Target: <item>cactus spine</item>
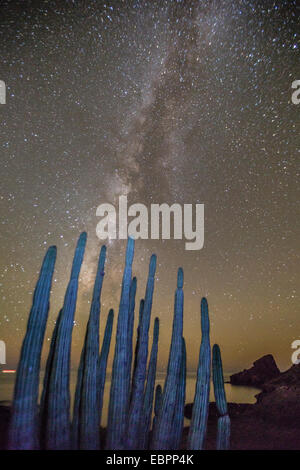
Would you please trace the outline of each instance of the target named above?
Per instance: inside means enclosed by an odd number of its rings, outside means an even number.
[[[151,422],[152,411],[155,382],[157,361],[158,346],[159,330],[159,319],[155,318],[153,333],[153,340],[148,369],[147,377],[147,381],[145,390],[143,408],[141,417],[140,428],[140,449],[147,449],[148,447],[149,433]]]
[[[80,235],[75,252],[70,279],[65,296],[63,308],[61,312],[56,332],[55,344],[55,348],[49,373],[49,377],[45,383],[50,388],[44,392],[44,400],[43,407],[46,414],[43,419],[45,427],[45,445],[47,449],[70,449],[70,395],[69,390],[70,360],[71,344],[74,316],[76,305],[79,274],[83,258],[86,242],[86,234],[85,232]]]
[[[217,450],[225,450],[229,449],[230,445],[230,419],[228,415],[228,411],[225,391],[224,386],[223,370],[222,363],[221,354],[219,346],[216,343],[213,347],[213,358],[212,362],[213,370],[213,376],[214,392],[216,403],[217,408],[220,415],[218,419],[217,444]]]
[[[202,337],[200,349],[197,377],[196,389],[191,422],[188,438],[188,449],[195,450],[199,450],[203,449],[206,432],[209,407],[210,377],[211,361],[211,357],[209,333],[209,323],[208,306],[206,298],[202,298],[201,303],[201,323]]]
[[[25,336],[22,347],[15,385],[11,420],[9,434],[9,447],[12,449],[34,449],[38,448],[38,432],[39,428],[38,415],[38,401],[39,379],[41,353],[49,309],[49,300],[53,274],[56,257],[56,247],[53,246],[48,249],[43,262],[33,298],[33,302],[30,313]]]
[[[128,237],[125,265],[123,277],[116,338],[116,342],[112,373],[109,408],[108,419],[106,448],[111,449],[123,449],[126,427],[126,416],[128,411],[129,399],[130,377],[128,374],[128,326],[129,310],[130,290],[132,271],[132,265],[134,253],[134,240]]]
[[[176,414],[176,404],[177,386],[180,380],[180,375],[182,351],[183,314],[183,270],[179,267],[177,278],[177,287],[175,296],[174,315],[172,335],[167,374],[164,387],[161,407],[154,427],[151,448],[158,450],[171,448],[175,438],[176,431],[174,428],[174,411]]]

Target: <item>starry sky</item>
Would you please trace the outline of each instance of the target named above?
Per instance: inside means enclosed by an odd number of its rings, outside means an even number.
[[[157,273],[151,326],[156,315],[160,318],[159,368],[165,368],[169,349],[177,268],[182,265],[185,275],[185,312],[184,327],[190,372],[196,369],[200,342],[199,304],[202,296],[207,295],[211,316],[212,341],[221,344],[225,371],[235,371],[248,366],[264,353],[272,353],[282,369],[291,365],[291,342],[300,336],[299,298],[295,289],[299,278],[299,210],[296,185],[299,174],[299,107],[291,102],[292,82],[299,78],[299,25],[296,1],[263,0],[145,1],[2,1],[0,7],[1,80],[6,82],[8,103],[0,106],[1,183],[0,200],[1,220],[0,323],[1,339],[7,343],[7,367],[16,366],[41,261],[48,246],[57,245],[58,253],[43,355],[45,359],[55,320],[63,301],[76,241],[81,231],[88,231],[88,243],[82,270],[73,336],[72,367],[77,366],[84,336],[97,260],[101,243],[96,234],[96,209],[100,203],[109,202],[116,205],[120,195],[127,195],[129,203],[205,204],[205,242],[201,251],[185,251],[185,240],[137,240],[133,271],[138,279],[137,299],[143,298],[149,259],[153,252],[158,255]],[[101,314],[101,336],[109,308],[118,306],[126,241],[109,241]]]

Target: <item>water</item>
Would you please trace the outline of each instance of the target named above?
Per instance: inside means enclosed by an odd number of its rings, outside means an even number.
[[[235,403],[256,403],[255,395],[259,393],[259,389],[251,387],[240,386],[236,386],[226,383],[225,386],[227,401]],[[0,373],[0,401],[2,404],[12,402],[14,383],[16,375],[14,374],[6,374]],[[186,384],[186,403],[191,403],[193,400],[195,391],[196,375],[194,374],[188,374]],[[105,426],[107,422],[107,418],[109,397],[110,385],[111,381],[109,375],[106,381],[104,395],[102,419],[102,426]],[[75,391],[77,376],[77,372],[73,371],[72,370],[70,380],[70,386],[72,405],[73,407],[73,399]],[[165,373],[157,373],[156,385],[159,384],[163,387],[165,377]],[[213,387],[211,385],[210,400],[214,401]],[[43,375],[41,373],[40,386],[40,393],[42,389]],[[224,374],[225,381],[229,379],[229,374]],[[189,420],[185,420],[185,425],[189,425]]]

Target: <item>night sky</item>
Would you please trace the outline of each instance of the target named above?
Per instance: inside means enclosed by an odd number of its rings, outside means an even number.
[[[185,312],[184,327],[190,372],[196,368],[201,337],[199,307],[201,296],[207,296],[211,315],[212,342],[218,342],[222,349],[225,372],[247,367],[262,354],[272,353],[281,368],[291,366],[291,342],[300,336],[299,298],[296,293],[299,277],[299,214],[297,185],[299,154],[299,107],[291,102],[292,82],[299,78],[299,23],[295,1],[232,1],[52,1],[2,1],[0,9],[1,78],[7,85],[7,105],[0,105],[1,187],[0,198],[1,224],[0,318],[1,338],[7,344],[7,367],[16,366],[30,308],[33,291],[43,256],[48,246],[57,244],[58,252],[44,352],[45,357],[57,314],[62,305],[76,241],[81,231],[88,231],[88,244],[82,271],[73,337],[72,366],[77,366],[84,336],[97,260],[101,242],[96,235],[96,206],[107,201],[117,205],[119,195],[127,195],[129,204],[140,202],[149,207],[153,203],[205,204],[205,247],[199,251],[185,251],[185,240],[140,240],[136,242],[134,273],[138,279],[137,299],[143,298],[150,254],[156,252],[158,260],[151,329],[156,315],[160,317],[159,367],[165,368],[169,349],[177,268],[182,265],[185,276]],[[109,307],[118,308],[126,241],[109,241],[101,316],[101,336]]]

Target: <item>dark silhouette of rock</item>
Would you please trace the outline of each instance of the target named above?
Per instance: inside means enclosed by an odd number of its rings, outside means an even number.
[[[228,403],[228,409],[231,422],[231,449],[243,449],[296,450],[300,450],[300,364],[294,365],[281,374],[272,356],[268,355],[255,362],[252,368],[233,375],[230,381],[234,385],[257,386],[263,390],[256,397],[258,401],[254,404],[246,404]],[[215,403],[210,403],[209,412],[207,437],[205,449],[213,449],[215,444],[218,412]],[[191,419],[192,404],[186,404],[185,409],[185,418]],[[188,429],[184,428],[182,448],[185,449]]]
[[[250,369],[246,369],[241,372],[234,374],[230,376],[230,383],[234,385],[254,386],[261,387],[265,383],[279,376],[280,376],[280,372],[272,355],[268,354],[259,359],[253,363],[253,365]]]
[[[300,364],[299,364],[291,366],[287,371],[280,373],[280,375],[268,381],[264,384],[262,388],[265,392],[269,391],[270,392],[274,390],[279,386],[300,387]]]
[[[253,413],[258,416],[275,424],[278,426],[286,426],[295,427],[300,425],[300,386],[293,386],[281,385],[268,392],[263,392],[257,395],[257,402],[253,408]]]
[[[11,414],[11,405],[4,401],[1,401],[0,404],[0,450],[6,449],[7,445],[7,438],[8,428],[10,420]]]
[[[245,411],[250,410],[253,405],[252,404],[238,403],[227,403],[228,409],[228,410],[230,417],[238,417],[245,412]],[[214,420],[212,419],[216,419],[220,416],[219,415],[215,402],[211,402],[209,405],[209,419]],[[186,405],[185,404],[184,415],[187,419],[191,419],[193,406],[193,403],[190,403]]]

